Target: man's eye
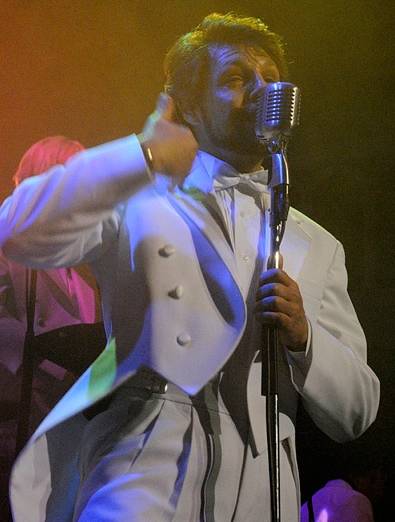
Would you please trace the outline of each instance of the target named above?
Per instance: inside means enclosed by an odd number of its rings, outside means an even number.
[[[241,75],[233,75],[228,77],[227,76],[225,83],[229,85],[239,84],[243,84],[245,81],[244,77]]]

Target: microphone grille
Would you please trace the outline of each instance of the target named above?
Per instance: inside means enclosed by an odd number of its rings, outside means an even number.
[[[293,128],[299,124],[300,112],[300,92],[298,88],[291,83],[285,82],[275,82],[267,85],[259,103],[257,111],[256,132],[258,138],[266,140],[278,135],[289,136]]]

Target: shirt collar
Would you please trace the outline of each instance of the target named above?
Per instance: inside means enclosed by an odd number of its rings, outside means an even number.
[[[199,151],[196,157],[190,173],[184,182],[183,189],[187,191],[193,189],[200,191],[206,194],[212,192],[221,190],[236,186],[240,183],[244,185],[249,185],[251,189],[259,192],[263,192],[267,191],[268,172],[264,169],[251,173],[246,174],[240,173],[232,166],[216,157],[204,151]]]

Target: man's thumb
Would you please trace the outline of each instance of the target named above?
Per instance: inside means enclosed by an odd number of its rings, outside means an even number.
[[[168,94],[161,92],[158,97],[157,101],[156,110],[160,116],[167,120],[171,121],[175,121],[175,105],[174,101]]]

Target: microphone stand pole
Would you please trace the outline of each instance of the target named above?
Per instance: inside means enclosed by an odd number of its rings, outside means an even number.
[[[15,451],[15,458],[19,455],[29,438],[33,377],[35,363],[34,342],[35,338],[34,333],[34,323],[37,281],[37,271],[33,269],[26,269],[26,306],[27,328],[25,335],[22,365],[22,375],[20,391],[20,396],[17,414],[17,421]]]
[[[280,347],[277,327],[268,327],[263,329],[262,348],[262,395],[266,395],[266,423],[268,446],[269,469],[271,500],[271,522],[280,522],[280,489],[279,414],[278,381],[278,354]],[[288,167],[285,154],[286,142],[280,137],[272,140],[268,148],[271,155],[271,172],[269,185],[271,202],[270,211],[270,243],[267,269],[281,268],[280,246],[283,236],[289,208],[289,199],[288,192],[289,184]]]

